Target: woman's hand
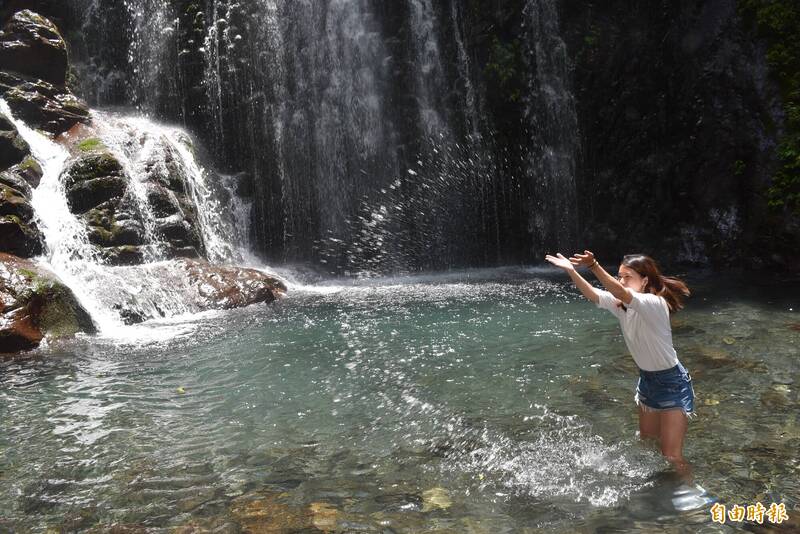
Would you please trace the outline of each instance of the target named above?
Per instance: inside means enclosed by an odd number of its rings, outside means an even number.
[[[584,254],[575,254],[568,259],[575,267],[584,266],[588,267],[594,264],[595,260],[594,254],[590,251],[586,250],[585,249]]]
[[[552,264],[562,269],[567,272],[574,271],[574,267],[572,262],[561,254],[558,252],[556,256],[546,255],[545,259]]]

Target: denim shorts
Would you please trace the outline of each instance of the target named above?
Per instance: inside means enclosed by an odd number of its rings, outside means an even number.
[[[675,366],[669,369],[657,371],[645,371],[640,369],[640,375],[637,385],[635,399],[637,405],[642,406],[645,411],[661,411],[673,409],[681,409],[688,418],[694,416],[694,395],[691,376],[680,362]]]

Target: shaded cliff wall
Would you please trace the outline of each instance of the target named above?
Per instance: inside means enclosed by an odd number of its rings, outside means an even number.
[[[786,253],[792,240],[791,215],[768,209],[766,194],[776,168],[776,147],[784,126],[784,113],[781,98],[767,64],[765,42],[752,32],[734,0],[658,1],[619,0],[599,2],[564,0],[562,7],[564,31],[574,64],[574,79],[581,133],[582,155],[578,186],[585,242],[613,256],[640,250],[671,260],[728,265],[744,263],[752,268],[772,264],[790,265],[794,260]]]

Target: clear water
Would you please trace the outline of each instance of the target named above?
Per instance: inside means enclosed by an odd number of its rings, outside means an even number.
[[[636,373],[613,317],[585,302],[560,274],[538,269],[507,269],[356,283],[330,282],[296,287],[278,304],[148,323],[130,329],[126,337],[81,339],[45,346],[29,358],[0,362],[0,531],[107,529],[112,525],[172,532],[178,526],[210,531],[311,532],[703,532],[732,531],[732,527],[712,524],[707,506],[694,509],[681,495],[681,483],[653,447],[639,442],[633,395]],[[798,284],[703,278],[690,278],[697,294],[675,321],[675,344],[694,379],[699,418],[691,422],[685,454],[694,467],[694,482],[724,504],[785,503],[791,518],[800,498],[797,473],[800,426],[798,419]]]

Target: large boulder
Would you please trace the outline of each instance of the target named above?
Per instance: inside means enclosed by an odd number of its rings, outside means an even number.
[[[14,115],[33,127],[55,134],[63,133],[78,123],[89,121],[89,110],[85,103],[72,94],[66,86],[66,80],[68,65],[66,44],[55,25],[47,19],[29,10],[23,10],[13,15],[0,33],[0,95],[5,99]],[[0,153],[2,153],[2,140],[0,140]]]
[[[92,319],[69,288],[62,283],[54,274],[32,262],[6,253],[0,253],[0,352],[8,353],[35,348],[45,336],[56,338],[71,336],[79,332],[94,333],[96,329]]]
[[[55,25],[45,17],[26,9],[15,13],[0,32],[0,70],[16,72],[46,81],[56,85],[65,85],[68,64],[66,43]]]
[[[203,309],[227,309],[241,307],[256,303],[267,302],[272,302],[279,296],[286,292],[286,286],[282,281],[263,272],[254,269],[234,266],[213,265],[205,261],[186,259],[178,262],[185,272],[189,281],[197,290],[197,305]]]
[[[286,292],[286,285],[277,278],[261,271],[245,267],[216,265],[202,259],[185,258],[172,261],[116,268],[105,273],[110,278],[102,283],[108,286],[107,296],[124,322],[130,324],[179,313],[194,313],[210,310],[230,309],[260,303],[270,303]],[[129,287],[125,288],[113,283],[114,279],[121,276],[130,281],[140,280],[143,286],[131,292]],[[170,298],[165,301],[165,290],[169,292]]]

